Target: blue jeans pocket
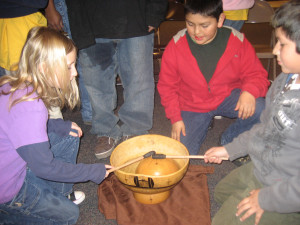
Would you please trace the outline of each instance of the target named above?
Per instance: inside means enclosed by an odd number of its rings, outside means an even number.
[[[41,192],[38,187],[25,180],[23,185],[20,191],[19,192],[12,201],[8,203],[8,207],[15,210],[18,210],[28,215],[30,212],[36,205],[41,195]]]

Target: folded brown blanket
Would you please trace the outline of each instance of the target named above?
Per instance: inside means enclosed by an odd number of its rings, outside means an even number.
[[[105,215],[106,219],[115,219],[119,225],[203,225],[211,225],[209,194],[206,174],[213,173],[214,169],[213,167],[205,167],[198,165],[190,165],[184,178],[171,191],[170,197],[162,203],[152,205],[142,204],[136,201],[133,196],[132,192],[119,182],[116,176],[112,174],[99,185],[98,192],[98,207],[101,213]]]

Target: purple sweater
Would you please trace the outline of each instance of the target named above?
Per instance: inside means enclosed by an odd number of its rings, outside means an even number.
[[[50,148],[47,132],[48,112],[42,100],[27,101],[19,103],[12,107],[9,112],[8,107],[9,99],[10,95],[0,95],[0,177],[0,204],[10,201],[18,193],[22,186],[26,175],[26,167],[28,166],[38,177],[54,181],[69,182],[82,182],[91,180],[99,184],[104,178],[106,171],[104,164],[72,164],[63,162],[54,158]],[[57,120],[49,121],[49,132],[55,132],[62,136],[68,134],[71,128],[70,121]],[[14,97],[22,96],[28,90],[20,90],[15,93]],[[10,90],[10,85],[5,85],[0,88],[0,93],[4,90]]]

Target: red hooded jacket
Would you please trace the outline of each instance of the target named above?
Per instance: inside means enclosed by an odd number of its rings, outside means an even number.
[[[161,97],[161,102],[165,109],[167,118],[170,119],[172,124],[178,121],[182,120],[181,115],[181,111],[188,111],[204,113],[214,110],[222,103],[225,98],[229,96],[232,90],[237,88],[250,93],[256,98],[265,96],[269,86],[268,75],[257,56],[253,47],[243,34],[235,30],[232,31],[228,41],[227,46],[217,65],[211,80],[207,83],[200,69],[196,60],[192,54],[186,38],[186,28],[176,34],[169,43],[166,48],[163,55],[159,77],[158,86],[158,90]]]

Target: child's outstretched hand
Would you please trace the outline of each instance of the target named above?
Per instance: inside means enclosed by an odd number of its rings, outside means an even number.
[[[260,189],[255,189],[257,190],[252,190],[249,197],[245,198],[239,203],[237,207],[238,211],[237,210],[236,216],[240,216],[243,212],[244,213],[242,217],[239,219],[243,222],[244,221],[253,214],[255,213],[256,214],[255,219],[255,225],[258,225],[264,211],[260,206],[259,204],[258,197]]]
[[[105,165],[106,170],[107,168],[105,178],[107,178],[110,173],[109,174],[108,169],[112,169],[113,167],[110,165]]]
[[[180,136],[182,131],[183,136],[186,136],[185,126],[183,121],[181,120],[182,121],[178,121],[173,124],[172,125],[171,137],[176,140],[179,141],[180,141]]]
[[[72,122],[71,127],[71,129],[77,130],[77,133],[76,133],[72,131],[70,131],[69,135],[76,137],[81,137],[82,135],[82,131],[80,127],[74,122]]]
[[[246,119],[250,117],[254,114],[256,105],[256,101],[254,96],[248,92],[247,91],[243,91],[240,96],[236,106],[235,111],[239,111],[238,113],[238,117],[244,119]]]
[[[223,158],[229,158],[229,155],[225,147],[221,146],[222,147],[213,147],[208,150],[204,155],[204,159],[205,163],[215,163],[220,164],[222,162]]]

